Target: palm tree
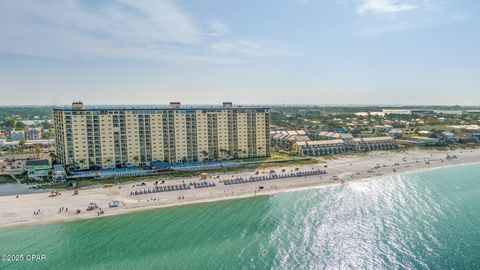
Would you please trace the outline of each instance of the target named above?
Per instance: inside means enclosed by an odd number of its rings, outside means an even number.
[[[35,148],[34,149],[36,156],[36,158],[39,159],[42,152],[41,148],[37,145],[33,147]]]
[[[201,156],[202,155],[204,159],[208,159],[208,155],[209,155],[208,151],[204,150],[202,150],[201,152]]]
[[[110,167],[112,161],[112,160],[113,159],[109,157],[109,158],[106,159],[106,164],[107,162]]]
[[[89,168],[91,168],[95,167],[95,163],[96,163],[93,157],[90,157],[89,160]]]
[[[85,159],[82,159],[78,162],[83,166],[81,166],[83,170],[84,166],[85,162],[86,164],[86,160]]]
[[[65,169],[66,169],[67,172],[70,172],[74,167],[74,165],[72,164],[67,164]]]
[[[55,151],[54,153],[53,151],[49,153],[50,157],[52,161],[52,163],[56,162],[57,155],[56,157]]]
[[[139,157],[138,156],[134,156],[133,159],[134,160],[136,164],[134,165],[138,165]]]
[[[78,162],[75,160],[73,160],[71,166],[72,164],[73,169],[77,170],[78,168]]]
[[[210,159],[215,160],[219,159],[218,158],[218,149],[210,151],[209,155],[210,157]]]
[[[25,149],[25,140],[20,140],[19,144],[19,148],[20,152],[21,152],[23,153]]]
[[[222,157],[226,157],[225,156],[228,151],[228,150],[221,148],[220,151],[222,153]]]

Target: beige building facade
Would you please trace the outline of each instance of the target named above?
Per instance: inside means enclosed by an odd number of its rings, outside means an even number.
[[[160,108],[85,108],[80,102],[76,102],[69,108],[54,108],[54,120],[56,132],[56,140],[57,160],[67,168],[80,170],[98,168],[109,168],[135,166],[154,161],[163,161],[171,163],[190,162],[200,162],[208,160],[219,160],[270,156],[270,112],[269,108],[251,107],[234,107],[230,102],[218,107],[182,108],[178,102],[171,103],[170,107]]]

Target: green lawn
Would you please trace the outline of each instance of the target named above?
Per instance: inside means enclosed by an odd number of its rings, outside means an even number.
[[[8,175],[0,175],[0,184],[11,183],[16,183],[16,180],[10,176]]]
[[[250,158],[240,159],[241,161],[246,162],[252,162],[267,161],[280,160],[287,159],[296,158],[297,156],[287,154],[276,151],[272,151],[270,157],[266,157]]]

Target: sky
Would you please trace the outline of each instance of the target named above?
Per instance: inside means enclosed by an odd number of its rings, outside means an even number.
[[[408,104],[480,105],[480,2],[472,0],[190,0],[14,0],[0,0],[0,105],[50,105],[67,104],[80,99],[86,104],[165,104],[173,100],[189,104],[212,104],[229,101],[239,104]]]

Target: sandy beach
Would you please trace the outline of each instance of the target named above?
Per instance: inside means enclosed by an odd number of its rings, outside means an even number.
[[[352,183],[356,181],[363,181],[384,176],[461,164],[480,162],[480,149],[450,151],[420,150],[405,152],[371,152],[365,155],[341,157],[317,164],[300,167],[277,167],[273,169],[280,175],[284,169],[286,173],[300,171],[306,172],[317,169],[326,170],[327,174],[304,177],[297,177],[242,184],[224,185],[222,181],[238,177],[246,177],[255,176],[255,172],[243,173],[209,175],[207,181],[215,183],[215,187],[145,194],[132,196],[130,192],[137,190],[154,187],[155,180],[145,182],[146,186],[138,186],[134,183],[124,184],[106,188],[97,188],[80,190],[78,195],[73,195],[73,190],[63,190],[59,196],[49,197],[49,193],[38,193],[15,196],[0,196],[0,228],[31,224],[67,221],[123,214],[138,211],[159,208],[234,199],[268,195],[302,189]],[[178,178],[159,185],[178,185],[183,183],[200,182],[200,178]],[[95,203],[103,210],[103,214],[98,215],[99,210],[85,211],[90,203]],[[114,200],[120,201],[118,207],[110,208],[108,204]],[[270,174],[270,169],[257,172],[261,176],[266,176]],[[457,157],[447,159],[447,155]]]

